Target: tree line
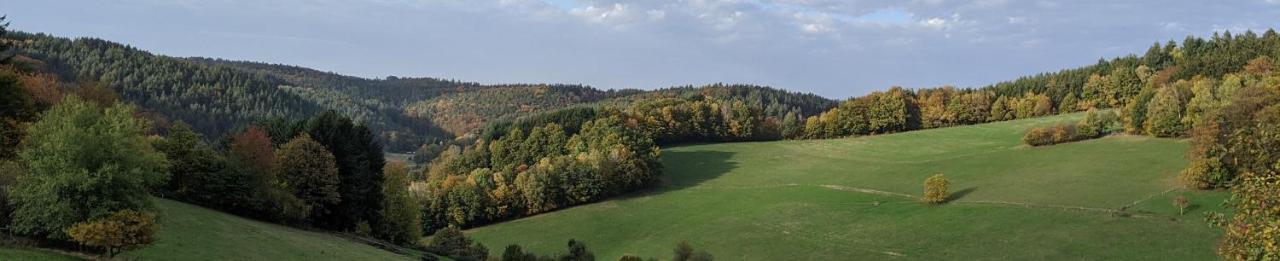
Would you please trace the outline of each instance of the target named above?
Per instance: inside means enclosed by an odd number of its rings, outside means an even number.
[[[110,255],[150,242],[156,219],[151,196],[165,197],[272,222],[359,234],[402,244],[414,243],[421,235],[419,203],[408,189],[410,176],[403,164],[387,164],[375,131],[333,111],[320,112],[308,119],[295,121],[273,118],[244,125],[210,140],[180,119],[169,124],[165,117],[141,110],[101,84],[67,84],[42,60],[20,54],[0,65],[0,119],[4,125],[4,147],[0,149],[0,189],[5,193],[0,203],[0,226],[13,235],[29,238],[54,246],[77,244],[99,248]],[[3,42],[3,49],[13,42]]]

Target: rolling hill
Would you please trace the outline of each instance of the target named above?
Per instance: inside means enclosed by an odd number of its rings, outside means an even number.
[[[1214,259],[1213,246],[1222,231],[1206,225],[1199,213],[1209,210],[1222,211],[1220,203],[1229,193],[1179,190],[1176,173],[1185,166],[1185,141],[1134,136],[1116,136],[1090,141],[1034,148],[1020,144],[1021,134],[1026,128],[1081,118],[1080,113],[1060,116],[846,139],[713,144],[665,148],[662,157],[668,181],[650,192],[469,230],[468,234],[497,250],[513,242],[542,253],[557,250],[570,238],[586,242],[600,258],[609,259],[628,254],[666,258],[676,242],[686,241],[725,260],[965,259],[1010,259],[1019,260],[1067,259]],[[924,177],[941,173],[950,178],[952,195],[949,203],[933,207],[918,203]],[[1171,202],[1178,195],[1186,195],[1193,203],[1187,214],[1181,216]]]
[[[410,256],[394,253],[342,237],[322,232],[308,231],[244,218],[189,204],[166,199],[156,198],[155,203],[160,214],[159,229],[154,243],[143,248],[125,252],[119,256],[124,259],[149,260],[413,260]],[[76,260],[80,258],[63,255],[45,250],[0,248],[0,260]]]
[[[124,100],[134,103],[171,121],[182,120],[209,137],[214,137],[256,121],[277,117],[294,120],[326,110],[334,110],[372,127],[388,151],[399,152],[412,151],[425,143],[436,143],[474,132],[494,120],[508,120],[549,110],[638,95],[673,95],[698,92],[715,86],[670,88],[656,91],[624,90],[602,90],[587,86],[554,84],[498,84],[490,85],[425,77],[389,77],[374,79],[343,75],[298,66],[194,57],[184,58],[155,54],[123,44],[95,38],[70,39],[43,34],[15,32],[4,36],[18,44],[21,55],[30,58],[37,70],[52,72],[60,81],[85,85],[100,84],[114,91]],[[782,91],[761,86],[743,86],[731,92],[718,92],[738,98],[761,100],[760,92],[771,95],[763,105],[773,104],[777,111],[799,108],[807,112],[829,109],[836,102],[815,95]]]
[[[407,260],[411,258],[330,234],[303,230],[243,218],[185,203],[164,199],[157,199],[156,204],[161,214],[160,226],[155,243],[143,248],[123,253],[123,257],[144,260],[208,259],[213,260]],[[247,250],[243,251],[227,251],[230,249]]]

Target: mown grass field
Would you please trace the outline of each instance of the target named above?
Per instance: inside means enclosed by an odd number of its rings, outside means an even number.
[[[193,205],[165,199],[156,199],[156,206],[161,214],[156,241],[151,245],[121,254],[126,259],[149,260],[412,260],[412,258],[390,252],[344,238],[325,233],[309,231],[247,219]]]
[[[507,244],[516,243],[540,253],[560,253],[569,239],[582,240],[604,261],[628,254],[669,259],[676,243],[685,240],[723,260],[794,260],[905,259],[956,260],[985,259],[1039,260],[1044,259],[1101,260],[1211,260],[1220,231],[1203,222],[1204,211],[1220,211],[1227,192],[1192,192],[1179,189],[1176,173],[1186,165],[1185,154],[1190,144],[1180,140],[1122,136],[1037,148],[1024,146],[1019,141],[1026,128],[1082,118],[1081,114],[846,139],[697,145],[664,149],[665,183],[655,190],[642,194],[468,230],[498,256]],[[951,202],[940,206],[927,206],[917,202],[925,177],[941,173],[951,181]],[[1193,203],[1187,214],[1179,215],[1171,200],[1178,195],[1186,195]]]

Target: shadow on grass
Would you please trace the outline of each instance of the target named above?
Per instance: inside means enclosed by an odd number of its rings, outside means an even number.
[[[945,200],[945,202],[949,203],[959,199],[977,190],[976,187],[971,187],[969,188],[964,189],[951,193]]]
[[[663,151],[661,159],[664,167],[661,178],[661,183],[651,188],[627,195],[622,196],[622,198],[638,197],[656,195],[667,192],[679,190],[695,186],[709,180],[717,178],[737,168],[737,163],[728,161],[735,153],[731,152],[717,151]]]

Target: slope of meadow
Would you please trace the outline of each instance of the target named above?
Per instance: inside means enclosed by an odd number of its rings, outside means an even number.
[[[612,259],[624,254],[668,258],[675,243],[684,240],[725,260],[960,259],[1157,259],[1215,259],[1214,247],[1221,231],[1205,224],[1201,212],[1220,211],[1226,192],[1196,192],[1180,190],[1176,173],[1185,166],[1186,141],[1132,136],[1114,136],[1096,140],[1034,148],[1019,143],[1026,128],[1082,118],[1080,114],[845,139],[697,145],[664,149],[665,181],[661,187],[647,193],[478,228],[467,231],[497,254],[511,242],[542,253],[559,252],[570,238],[585,241],[599,258]],[[924,178],[941,172],[951,180],[951,201],[938,207],[918,204]],[[1193,204],[1183,216],[1171,202],[1178,195],[1186,195]]]
[[[412,260],[407,256],[396,254],[348,239],[325,233],[309,231],[247,219],[193,205],[165,199],[156,199],[156,205],[161,215],[155,242],[149,246],[122,254],[125,259],[150,260]]]

